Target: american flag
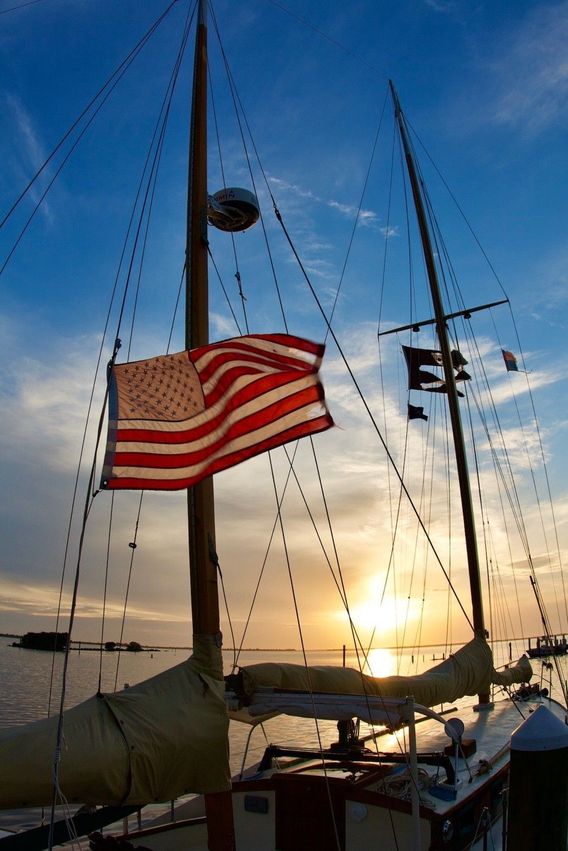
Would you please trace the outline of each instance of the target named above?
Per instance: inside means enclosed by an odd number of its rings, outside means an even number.
[[[113,489],[175,490],[192,486],[205,477],[294,439],[322,431],[333,425],[317,375],[325,347],[289,334],[245,336],[174,354],[113,366],[110,379],[108,437],[101,487]]]

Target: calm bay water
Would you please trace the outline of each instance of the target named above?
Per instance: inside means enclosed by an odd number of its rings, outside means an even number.
[[[24,724],[46,717],[51,684],[51,713],[57,712],[59,705],[64,654],[53,655],[46,652],[20,649],[10,646],[11,639],[0,638],[0,729]],[[101,666],[101,686],[103,691],[112,692],[115,688],[122,689],[126,684],[133,685],[181,662],[189,655],[189,650],[178,650],[132,653],[102,653],[90,650],[72,651],[69,661],[66,708],[92,696],[97,691]],[[231,721],[230,740],[232,773],[241,769],[245,752],[247,765],[258,761],[270,741],[300,747],[317,746],[319,740],[326,744],[336,739],[336,723],[329,721],[320,722],[317,728],[313,721],[280,716],[255,729],[248,743],[249,726]],[[403,656],[397,663],[394,653],[388,650],[372,650],[369,659],[375,675],[419,673],[443,660],[443,648],[427,648],[414,655]],[[266,661],[279,661],[303,664],[303,654],[293,651],[250,651],[242,651],[238,664],[243,665]],[[0,828],[12,829],[38,823],[42,816],[40,811],[16,811],[0,816]],[[556,669],[551,670],[540,661],[533,661],[534,681],[542,680],[557,700],[563,702]],[[310,651],[307,662],[312,665],[342,665],[342,651]],[[509,661],[510,653],[516,660],[524,650],[525,642],[519,642],[510,648],[507,642],[494,648],[496,666]],[[568,656],[558,658],[561,680],[568,678]],[[234,653],[224,650],[226,674],[230,671]],[[348,666],[358,667],[356,659],[348,654],[346,660]],[[361,733],[367,732],[363,724]]]
[[[45,717],[49,704],[50,683],[52,683],[51,712],[56,712],[59,708],[63,655],[10,647],[11,639],[1,638],[0,645],[0,729],[23,724]],[[102,691],[111,692],[128,684],[133,685],[181,662],[189,655],[189,651],[179,649],[134,653],[101,653],[91,650],[73,650],[70,655],[66,698],[66,707],[70,707],[94,694],[97,690],[101,666]],[[255,730],[248,748],[247,763],[260,757],[268,740],[300,746],[316,745],[320,735],[326,742],[335,737],[336,727],[335,722],[320,722],[318,730],[312,721],[282,716],[265,724],[266,735],[259,729]],[[403,656],[398,666],[394,654],[388,650],[373,650],[369,656],[374,675],[419,673],[443,659],[443,648],[428,648],[413,656]],[[303,655],[297,651],[270,651],[248,650],[241,653],[239,664],[243,665],[266,661],[281,661],[303,664]],[[233,772],[240,770],[249,731],[248,725],[231,723],[231,759]],[[562,696],[555,671],[550,671],[539,661],[533,661],[534,680],[543,678],[548,688],[552,677],[552,696],[562,702]],[[342,665],[342,651],[309,651],[308,662],[313,665]],[[510,651],[515,659],[524,651],[524,641],[510,647],[505,642],[495,648],[496,665],[508,661]],[[568,677],[568,657],[560,657],[561,675],[564,680]],[[233,659],[232,651],[224,651],[226,673],[230,670]],[[357,666],[355,658],[347,654],[346,665]]]

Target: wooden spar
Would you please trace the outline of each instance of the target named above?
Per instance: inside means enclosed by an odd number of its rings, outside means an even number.
[[[466,309],[445,315],[444,320],[447,321],[459,317],[470,318],[472,313],[498,306],[509,302],[508,298],[499,301],[490,303],[475,307]],[[436,324],[437,319],[429,319],[416,321],[407,325],[389,329],[378,334],[379,337],[408,330],[419,331],[423,327]]]
[[[187,350],[209,343],[208,316],[207,169],[207,33],[206,0],[199,0],[199,7],[195,45],[189,152],[186,254],[186,292],[185,343]],[[221,646],[215,538],[214,493],[212,477],[208,477],[187,491],[188,511],[190,574],[193,635],[210,636]],[[231,791],[205,795],[208,830],[208,846],[211,851],[233,851],[235,844]]]
[[[481,588],[481,582],[473,506],[466,452],[453,365],[445,315],[420,183],[411,149],[408,133],[398,98],[393,83],[389,82],[395,109],[395,115],[400,133],[417,216],[423,250],[434,309],[436,329],[442,356],[458,476],[465,535],[474,631],[477,636],[486,637]],[[489,704],[489,695],[479,695],[480,704]]]
[[[207,38],[205,0],[200,0],[200,9],[196,35],[189,154],[186,260],[186,349],[208,344],[208,265],[207,232]],[[213,480],[209,477],[188,490],[188,506],[192,619],[194,635],[218,635],[220,626],[215,549],[215,526]]]

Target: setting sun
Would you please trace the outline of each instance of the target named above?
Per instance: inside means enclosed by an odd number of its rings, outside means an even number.
[[[403,599],[398,601],[391,595],[382,595],[381,580],[375,577],[364,586],[364,590],[357,595],[360,601],[353,604],[351,608],[351,616],[356,630],[367,633],[373,633],[372,641],[378,640],[391,642],[396,641],[396,633],[417,620],[419,616],[419,601]]]

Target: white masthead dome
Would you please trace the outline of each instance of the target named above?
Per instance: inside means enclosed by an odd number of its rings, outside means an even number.
[[[259,217],[260,210],[256,196],[248,190],[240,188],[225,188],[208,197],[208,220],[214,226],[223,231],[243,231],[255,224]]]

